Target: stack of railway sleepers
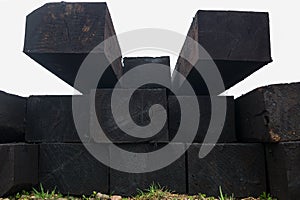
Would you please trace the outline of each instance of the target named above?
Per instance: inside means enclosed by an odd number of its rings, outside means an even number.
[[[271,62],[269,22],[268,13],[254,12],[220,11],[206,11],[200,10],[196,14],[188,32],[188,36],[184,44],[175,68],[186,80],[182,80],[178,73],[173,73],[172,82],[173,86],[177,91],[178,96],[169,95],[169,130],[172,137],[176,132],[180,122],[180,111],[176,98],[192,98],[194,95],[185,89],[187,84],[191,85],[200,105],[200,117],[199,128],[194,141],[187,152],[187,193],[196,194],[202,191],[209,195],[218,196],[220,185],[224,193],[233,194],[237,197],[245,197],[249,195],[257,196],[267,190],[264,149],[264,145],[258,142],[249,144],[240,140],[236,136],[240,135],[239,130],[235,131],[240,122],[235,120],[235,105],[233,97],[217,96],[227,89],[244,79],[265,65]],[[213,117],[213,106],[216,110],[226,107],[224,122]],[[216,127],[208,128],[212,120],[217,120],[215,126],[221,127],[221,133],[214,131]],[[212,149],[210,153],[203,157],[200,151],[204,148]],[[213,105],[213,99],[223,99],[228,103],[223,104],[217,103]],[[215,82],[220,78],[223,83],[223,87],[215,87]],[[218,141],[210,139],[219,134]]]
[[[0,153],[1,157],[0,176],[0,196],[41,184],[48,190],[56,189],[63,194],[81,195],[99,191],[103,193],[115,193],[127,196],[135,195],[138,189],[147,189],[153,182],[180,193],[218,195],[220,185],[224,193],[234,193],[236,197],[258,196],[263,192],[270,192],[281,199],[295,199],[298,194],[298,149],[298,88],[298,84],[268,86],[257,89],[235,100],[230,96],[217,96],[227,89],[236,84],[271,61],[269,19],[268,13],[227,11],[197,11],[174,69],[184,76],[174,73],[171,79],[170,69],[160,74],[156,67],[163,66],[170,68],[170,58],[166,56],[158,57],[127,57],[122,59],[121,51],[116,38],[105,43],[115,32],[106,3],[61,3],[48,3],[34,11],[27,17],[24,53],[63,80],[80,91],[83,95],[71,96],[32,96],[25,98],[0,92]],[[132,173],[125,170],[112,168],[109,163],[115,162],[116,156],[121,162],[129,158],[112,150],[117,147],[126,151],[144,154],[158,151],[169,144],[170,156],[182,150],[182,155],[169,165],[157,170],[143,173]],[[200,118],[195,120],[191,114],[189,121],[197,124],[194,140],[189,143],[176,137],[181,125],[183,114],[180,102],[190,102],[191,99],[198,99]],[[171,87],[153,83],[146,84],[138,88],[129,80],[116,86],[121,77],[132,70],[136,73],[145,74],[140,67],[148,65],[153,71]],[[89,84],[89,79],[83,88],[75,84],[77,74],[90,53],[100,60],[89,64],[92,69],[104,69],[104,74],[96,85]],[[152,164],[148,159],[142,160],[133,157],[131,161],[139,168],[146,169]],[[154,122],[153,135],[146,137],[135,127],[145,127]],[[225,86],[214,89],[214,85],[208,85],[219,77]],[[89,149],[98,149],[104,156],[101,161]],[[216,120],[216,110],[224,110],[223,120]],[[220,73],[205,77],[201,72],[214,72],[213,67]],[[118,94],[116,104],[111,105],[114,92]],[[186,136],[195,130],[187,125]],[[187,84],[192,86],[194,93],[185,90]],[[183,106],[189,110],[194,110],[193,104]],[[151,121],[164,116],[166,121]],[[210,56],[203,56],[203,47]],[[75,102],[82,102],[81,106],[74,107]],[[115,110],[120,111],[118,116],[114,116]],[[205,154],[202,149],[212,150]],[[211,127],[213,120],[217,122]],[[191,43],[191,38],[197,45]],[[116,55],[116,59],[110,60]]]
[[[299,139],[300,127],[299,123],[300,95],[300,83],[293,83],[291,84],[280,84],[263,87],[254,90],[236,100],[237,126],[239,140],[245,142],[256,142],[263,143],[265,147],[266,164],[268,177],[267,176],[269,191],[280,199],[297,199],[300,193],[299,190],[300,185],[299,181],[299,166],[300,160]]]

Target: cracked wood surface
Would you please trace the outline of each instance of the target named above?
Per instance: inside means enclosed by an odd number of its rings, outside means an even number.
[[[264,142],[279,142],[300,140],[300,105],[299,101],[300,97],[300,83],[294,83],[292,84],[284,84],[272,85],[256,89],[253,91],[236,99],[236,110],[237,132],[239,140],[247,142],[251,141]]]

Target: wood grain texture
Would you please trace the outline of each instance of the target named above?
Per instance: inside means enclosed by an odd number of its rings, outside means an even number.
[[[74,142],[72,143],[89,142],[90,140],[89,131],[89,110],[82,110],[79,117],[81,122],[84,128],[80,132],[85,133],[80,139],[74,123],[72,109],[72,96],[32,96],[28,98],[27,111],[26,138],[25,136],[27,142],[44,143],[53,143]],[[74,98],[81,98],[87,105],[89,102],[88,96],[74,96]]]
[[[108,193],[108,168],[93,157],[85,148],[82,144],[40,144],[39,165],[39,182],[42,183],[44,188],[51,191],[56,187],[56,190],[66,195],[69,194],[73,195],[92,194],[93,191],[100,191],[104,193]],[[107,156],[109,155],[108,146],[103,144],[97,145],[98,150],[104,151]]]
[[[106,3],[70,3],[62,2],[60,3],[48,3],[34,11],[27,16],[26,27],[26,34],[25,38],[24,51],[27,55],[47,69],[72,86],[74,85],[74,81],[79,68],[86,57],[95,47],[110,37],[115,35],[114,29]],[[98,62],[94,60],[95,67],[105,67],[110,64],[106,73],[105,72],[106,80],[97,86],[111,88],[122,75],[121,53],[117,38],[107,43],[100,49],[93,51],[99,57]],[[118,55],[116,60],[112,60],[113,55]],[[91,85],[93,89],[98,88]],[[107,79],[111,80],[107,83]]]
[[[168,123],[167,121],[161,130],[152,137],[148,138],[139,138],[131,136],[127,134],[118,127],[112,114],[111,105],[111,100],[112,90],[108,89],[100,89],[96,91],[95,105],[95,109],[91,107],[91,111],[96,110],[97,119],[93,118],[93,116],[91,113],[90,128],[90,132],[95,141],[102,142],[106,142],[96,130],[97,124],[100,124],[102,129],[104,133],[111,141],[115,143],[138,142],[156,141],[157,142],[165,142],[169,140],[168,127]],[[130,99],[129,107],[129,111],[134,122],[139,126],[145,126],[150,123],[149,112],[150,107],[155,104],[158,104],[164,107],[164,108],[167,113],[167,100],[166,89],[139,89],[135,91]],[[121,122],[125,126],[131,123],[128,121],[127,116],[121,116],[125,119]],[[151,113],[155,118],[155,115],[160,115],[164,110],[156,110]],[[127,89],[118,89],[124,95]],[[124,97],[124,101],[121,98],[121,102],[125,102],[129,97]],[[117,107],[122,106],[127,106],[120,102],[120,105],[116,105]]]
[[[27,99],[25,98],[14,95],[9,94],[0,91],[0,143],[19,142],[24,142],[25,140],[25,121],[26,103]]]
[[[299,182],[300,172],[300,142],[284,142],[277,144],[266,144],[266,154],[268,174],[268,180],[270,188],[270,193],[280,199],[295,200],[299,199],[300,192],[299,187],[300,189],[300,180]]]
[[[208,129],[211,119],[211,101],[209,96],[198,96],[200,119],[197,134],[194,140],[195,143],[202,143],[204,139],[207,134],[218,134],[212,131],[208,133]],[[226,98],[227,104],[227,108],[225,120],[224,124],[218,124],[218,126],[223,127],[218,141],[219,143],[234,142],[236,141],[235,122],[235,118],[234,101],[233,97],[218,97],[221,98]],[[177,98],[192,98],[188,96],[179,96],[177,97],[173,96],[169,96],[168,99],[169,119],[168,117],[169,123],[169,132],[171,140],[176,134],[180,125],[181,114],[179,102],[178,102]],[[180,141],[183,142],[185,141]]]
[[[201,45],[209,54],[211,58],[215,63],[221,75],[224,82],[225,90],[236,84],[260,68],[272,61],[270,49],[270,41],[269,20],[268,13],[251,12],[221,11],[203,11],[199,10],[194,18],[188,33],[188,37]],[[186,40],[183,47],[175,68],[191,83],[197,95],[207,95],[209,92],[203,78],[194,68],[196,66],[200,68],[206,68],[210,69],[212,64],[207,58],[203,56],[202,49],[188,40]],[[181,90],[183,84],[187,84],[185,80],[181,80],[179,76],[173,76],[173,86],[179,90],[182,95],[191,95],[187,91]],[[225,91],[214,91],[218,94]]]
[[[300,118],[300,105],[299,101],[300,95],[300,83],[295,83],[293,84],[281,84],[268,86],[259,88],[241,97],[236,100],[236,116],[238,137],[240,141],[249,142],[253,141],[264,142],[275,142],[300,140],[300,126],[299,122]]]
[[[216,144],[213,149],[205,158],[201,159],[198,158],[200,148],[200,144],[192,144],[187,153],[188,161],[188,193],[193,194],[204,193],[208,195],[219,196],[219,186],[221,186],[224,194],[229,194],[233,193],[235,197],[259,196],[262,192],[266,191],[266,181],[265,164],[264,149],[262,144],[237,144]],[[206,146],[211,144],[202,144]]]
[[[141,66],[145,64],[152,64],[150,69],[153,69],[153,73],[155,73],[155,76],[160,78],[162,80],[166,80],[171,86],[171,75],[170,70],[165,73],[161,73],[161,71],[156,70],[157,65],[155,64],[159,64],[164,65],[170,67],[170,57],[168,56],[163,56],[161,57],[127,57],[123,58],[124,68],[124,74],[134,68]],[[152,84],[147,84],[139,88],[147,89],[156,88],[167,88],[165,87],[157,84],[151,83]],[[122,86],[124,88],[134,88],[134,85],[130,82],[126,82],[125,86],[123,81]],[[140,73],[139,77],[142,77],[142,72],[138,72]]]
[[[158,184],[161,186],[167,187],[169,190],[178,192],[179,193],[186,193],[186,178],[185,157],[185,153],[177,160],[170,165],[162,169],[153,172],[145,173],[141,173],[135,174],[122,172],[112,169],[111,168],[110,175],[110,189],[116,193],[121,195],[130,196],[134,195],[138,193],[137,189],[144,190],[149,188],[153,184]],[[118,146],[128,151],[133,152],[145,153],[155,151],[163,147],[166,144],[158,143],[154,143],[150,144],[119,144]],[[142,163],[136,163],[141,167],[147,168],[148,165],[151,164],[149,160],[145,159]],[[171,144],[173,149],[177,149],[184,148],[183,144]],[[129,159],[125,157],[120,159]]]
[[[35,187],[38,183],[38,145],[18,144],[0,144],[0,188],[0,196],[2,196],[18,192],[21,190],[30,190],[33,186]]]

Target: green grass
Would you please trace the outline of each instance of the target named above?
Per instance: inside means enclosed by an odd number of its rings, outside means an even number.
[[[265,191],[261,196],[260,194],[260,198],[259,196],[260,200],[272,200],[275,198],[271,197],[271,195],[266,193]]]
[[[44,189],[41,183],[40,185],[39,192],[37,189],[33,188],[33,196],[37,197],[35,198],[44,199],[59,198],[63,197],[63,195],[59,193],[56,193],[56,188],[55,188],[51,191],[49,193],[48,189],[46,192]]]
[[[229,196],[226,194],[224,194],[221,187],[219,187],[219,194],[218,198],[212,197],[208,197],[204,194],[199,193],[198,195],[191,196],[183,194],[177,194],[171,191],[164,187],[162,187],[158,184],[153,184],[147,189],[143,190],[137,189],[138,193],[136,196],[132,197],[123,198],[123,200],[161,200],[159,199],[166,200],[217,200],[215,199],[222,200],[237,200],[233,195]],[[95,191],[89,196],[82,195],[81,197],[76,197],[67,195],[65,196],[58,192],[54,189],[51,191],[45,190],[41,184],[38,189],[33,188],[31,192],[22,191],[21,193],[18,193],[13,196],[9,197],[9,199],[15,200],[19,199],[23,200],[44,199],[48,199],[55,200],[59,198],[63,198],[69,200],[101,200],[96,198],[98,193]],[[271,195],[264,192],[255,200],[276,200]]]
[[[172,193],[167,189],[163,187],[162,187],[158,184],[151,184],[151,185],[148,190],[147,188],[145,191],[139,189],[137,190],[138,194],[137,196],[133,197],[133,198],[138,200],[155,199],[161,199],[166,197]]]
[[[227,194],[223,195],[222,189],[220,185],[219,190],[220,195],[219,198],[218,196],[219,200],[234,200],[234,197],[232,193],[232,195],[228,197]]]

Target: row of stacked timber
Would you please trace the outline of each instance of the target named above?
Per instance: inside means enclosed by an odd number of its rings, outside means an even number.
[[[282,200],[295,200],[300,194],[300,150],[299,145],[300,125],[300,84],[286,84],[263,87],[255,90],[237,99],[229,96],[216,96],[225,91],[216,91],[212,95],[200,73],[185,59],[179,56],[175,69],[187,79],[183,81],[175,74],[172,78],[170,73],[160,74],[181,94],[176,96],[168,89],[155,83],[145,85],[134,92],[130,100],[129,109],[133,121],[140,126],[145,126],[151,122],[149,110],[153,104],[160,104],[167,112],[167,120],[161,130],[151,137],[145,138],[134,137],[125,133],[115,121],[110,103],[114,87],[123,74],[138,66],[145,64],[153,64],[153,71],[157,63],[170,67],[170,58],[166,56],[154,58],[149,57],[125,58],[119,57],[111,62],[111,54],[121,52],[117,39],[102,48],[93,50],[96,46],[115,34],[113,25],[106,3],[48,3],[29,14],[27,18],[24,53],[73,87],[80,65],[91,51],[106,63],[93,63],[92,68],[101,68],[110,63],[96,87],[91,84],[90,91],[78,89],[83,94],[76,96],[32,96],[25,98],[0,92],[0,196],[6,195],[42,184],[44,188],[50,190],[56,188],[60,193],[77,195],[88,194],[97,191],[130,196],[154,183],[159,184],[179,193],[218,195],[220,185],[224,193],[234,193],[236,197],[257,196],[267,191]],[[227,89],[241,81],[271,61],[269,19],[268,13],[227,11],[198,11],[188,32],[188,36],[200,44],[210,55],[217,67]],[[156,171],[145,173],[129,173],[110,168],[96,159],[85,147],[93,146],[105,153],[107,161],[113,159],[111,144],[106,142],[98,133],[95,122],[100,124],[106,136],[121,148],[131,152],[146,153],[156,151],[169,143],[174,151],[186,148],[184,141],[172,142],[181,122],[181,113],[178,99],[194,97],[182,89],[187,82],[191,84],[198,100],[201,116],[194,141],[186,152],[172,164]],[[211,102],[212,96],[226,100],[227,109],[224,123],[216,125],[221,127],[222,131],[217,144],[204,143],[212,115]],[[72,102],[74,98],[80,99],[90,109],[82,110],[78,118],[82,125],[79,131],[73,119]],[[181,53],[192,59],[201,49],[189,47],[189,42],[185,42]],[[214,148],[205,158],[199,158],[200,146],[210,146]],[[211,61],[199,58],[195,65],[204,67]],[[151,110],[151,116],[161,115],[161,110]],[[150,163],[146,160],[135,165],[147,167]],[[131,86],[121,87],[116,90],[127,92]],[[127,101],[121,99],[119,107]],[[129,121],[123,120],[122,124],[129,124]],[[92,115],[94,108],[97,116]],[[96,96],[91,95],[92,90]]]

